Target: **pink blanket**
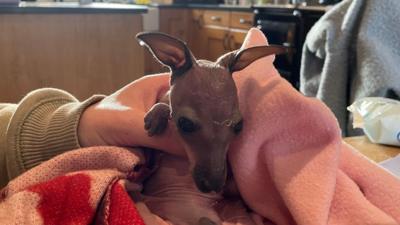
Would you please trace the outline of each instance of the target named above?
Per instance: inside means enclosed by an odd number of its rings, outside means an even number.
[[[273,56],[259,60],[243,70],[234,74],[235,80],[238,87],[241,110],[245,119],[245,128],[240,136],[232,145],[229,155],[229,160],[232,167],[234,176],[244,201],[256,212],[276,224],[282,225],[293,224],[305,225],[338,224],[360,225],[373,224],[391,225],[400,224],[400,180],[396,178],[356,152],[349,146],[342,142],[337,122],[332,113],[324,104],[315,99],[305,97],[293,89],[278,73],[272,64]],[[247,47],[267,44],[267,40],[259,30],[253,29],[249,32],[243,47]]]
[[[238,188],[245,203],[255,212],[264,218],[264,224],[287,225],[291,224],[308,225],[320,225],[324,224],[339,225],[376,224],[389,225],[400,224],[400,180],[377,166],[342,142],[338,125],[332,113],[320,101],[302,96],[280,77],[272,64],[273,56],[258,60],[245,69],[234,74],[239,93],[240,106],[245,121],[243,132],[232,144],[229,153],[229,159]],[[96,222],[102,224],[143,224],[143,220],[138,217],[135,205],[127,196],[125,188],[135,186],[129,185],[128,178],[135,180],[141,176],[132,172],[132,167],[141,160],[141,153],[133,153],[121,148],[105,148],[99,147],[70,152],[55,158],[27,172],[10,183],[0,199],[0,220],[2,224],[87,224]],[[253,29],[249,32],[243,47],[267,44],[267,40],[259,30]],[[168,84],[167,74],[147,78],[159,83],[158,87],[163,88]],[[148,90],[143,79],[138,84],[138,88]],[[138,133],[145,135],[144,127],[138,127]],[[155,216],[155,224],[166,224]],[[143,109],[144,113],[152,104],[148,103]],[[143,215],[147,220],[150,214]]]

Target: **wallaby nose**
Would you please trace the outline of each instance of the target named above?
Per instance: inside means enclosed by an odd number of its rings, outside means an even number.
[[[222,186],[224,185],[218,184],[214,182],[211,183],[208,179],[202,179],[197,182],[196,183],[197,187],[200,191],[204,193],[208,193],[212,191],[219,192],[222,190]]]
[[[213,169],[208,170],[205,168],[200,167],[202,166],[196,166],[193,171],[193,178],[197,187],[200,191],[204,193],[208,193],[212,191],[218,192],[222,191],[222,189],[225,183],[226,177],[226,166],[224,166],[218,169],[213,168]]]

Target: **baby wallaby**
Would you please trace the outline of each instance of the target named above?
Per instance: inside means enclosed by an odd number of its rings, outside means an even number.
[[[167,179],[162,173],[174,176],[178,181],[171,180],[172,188],[183,179],[183,183],[192,183],[179,187],[189,188],[191,193],[205,200],[205,205],[220,199],[219,194],[222,190],[226,181],[227,171],[227,153],[229,145],[233,138],[240,133],[243,127],[243,119],[239,109],[237,90],[231,73],[243,69],[256,60],[267,55],[286,53],[286,48],[279,46],[259,46],[246,49],[233,51],[222,56],[215,62],[204,60],[197,60],[183,41],[162,33],[147,32],[138,34],[137,38],[141,44],[146,46],[159,62],[169,67],[171,71],[170,89],[166,96],[152,107],[145,116],[145,128],[150,136],[161,134],[166,128],[170,119],[176,125],[189,161],[172,156],[168,156],[162,159],[161,167],[154,177],[150,179],[149,185],[153,193],[159,193],[156,186],[167,190],[168,182],[158,185],[155,179]],[[197,214],[185,224],[219,224],[218,219],[208,217],[205,211],[203,216]],[[166,217],[173,222],[174,215],[168,216],[166,212]],[[192,179],[188,180],[186,175],[191,175]],[[195,205],[200,207],[201,203]]]

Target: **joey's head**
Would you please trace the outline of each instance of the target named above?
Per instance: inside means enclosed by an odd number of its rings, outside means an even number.
[[[237,90],[232,76],[233,72],[241,70],[256,60],[262,57],[286,52],[285,48],[278,46],[261,46],[228,53],[222,56],[215,62],[204,60],[196,60],[184,42],[168,35],[161,33],[152,33],[138,33],[137,38],[147,47],[157,60],[171,69],[171,83],[170,102],[172,119],[177,128],[190,161],[193,178],[199,190],[203,192],[221,191],[225,183],[227,170],[227,162],[226,158],[229,145],[233,138],[241,132],[244,122],[239,109]]]

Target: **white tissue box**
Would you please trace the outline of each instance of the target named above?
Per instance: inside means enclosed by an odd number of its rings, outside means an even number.
[[[362,128],[364,132],[371,142],[375,143],[391,145],[400,146],[400,101],[385,98],[377,97],[367,97],[355,101],[352,105],[348,107],[348,110],[353,113],[353,128]]]

